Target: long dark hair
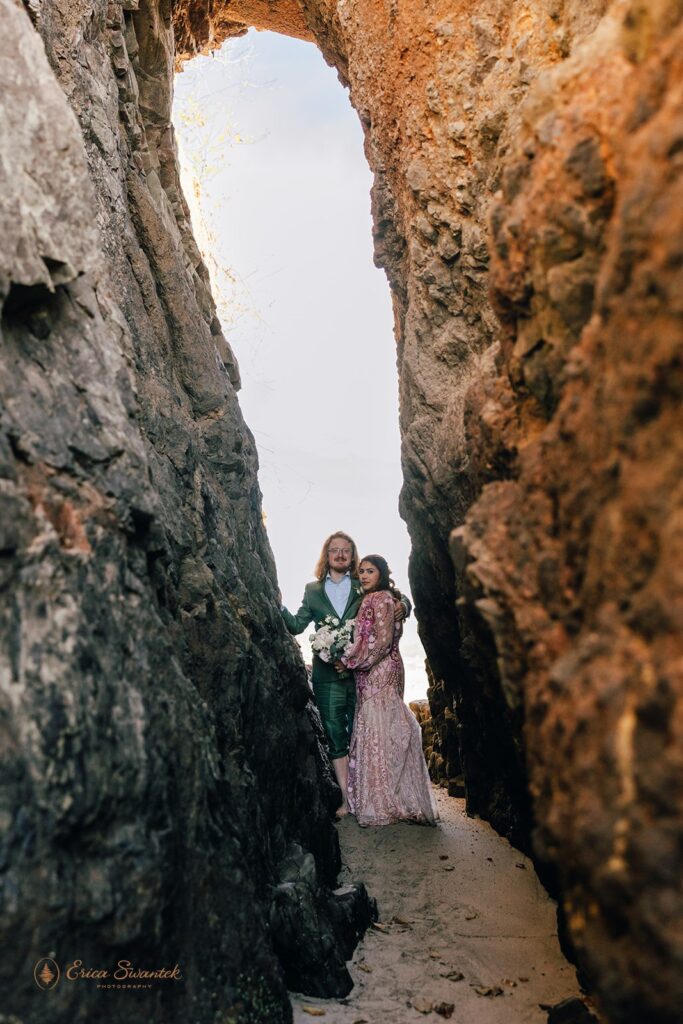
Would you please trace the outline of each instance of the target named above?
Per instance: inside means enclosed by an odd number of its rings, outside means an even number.
[[[376,586],[370,593],[381,591],[388,591],[395,599],[400,600],[402,596],[391,577],[391,571],[385,558],[376,554],[371,554],[363,557],[360,561],[359,565],[366,561],[371,563],[379,572],[379,580]]]

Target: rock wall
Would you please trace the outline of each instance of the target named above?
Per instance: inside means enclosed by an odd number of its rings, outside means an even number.
[[[531,93],[516,147],[492,213],[492,296],[504,326],[501,365],[506,370],[517,422],[507,436],[518,453],[515,476],[485,489],[452,541],[457,564],[462,566],[468,600],[493,636],[502,688],[523,710],[525,755],[536,824],[533,843],[539,856],[557,866],[571,940],[615,1020],[673,1021],[681,1015],[681,921],[683,640],[683,447],[680,428],[683,385],[681,230],[683,226],[683,188],[679,150],[683,144],[682,9],[674,4],[616,4],[568,62],[542,78]]]
[[[681,807],[681,469],[681,175],[681,4],[672,0],[536,0],[529,2],[301,0],[306,20],[327,60],[336,67],[365,128],[366,154],[375,175],[373,206],[376,261],[388,272],[395,312],[405,482],[401,504],[413,541],[411,583],[431,670],[430,700],[439,771],[448,781],[464,771],[469,808],[535,855],[548,883],[561,896],[566,940],[612,1021],[673,1021],[680,1016]],[[252,21],[245,4],[224,4],[241,32]],[[284,4],[272,3],[259,24],[278,30]],[[206,46],[206,36],[183,35],[186,52]],[[195,0],[182,0],[182,11],[204,7]]]
[[[3,471],[4,690],[11,822],[10,891],[21,936],[14,957],[29,956],[29,934],[58,935],[66,923],[95,947],[138,940],[159,951],[191,938],[190,988],[208,1014],[205,978],[219,978],[231,1000],[249,957],[236,951],[240,936],[267,991],[279,993],[283,971],[308,971],[287,958],[296,943],[284,889],[270,905],[280,943],[263,941],[267,882],[302,885],[314,850],[322,882],[333,881],[335,850],[321,805],[300,665],[282,635],[273,601],[273,565],[260,522],[253,445],[236,406],[237,368],[221,334],[178,186],[170,114],[172,52],[179,62],[255,25],[315,40],[350,92],[362,123],[371,167],[376,260],[387,270],[395,308],[405,483],[401,505],[413,539],[411,583],[430,666],[433,728],[446,781],[464,773],[469,808],[535,855],[561,898],[568,942],[612,1022],[673,1022],[681,1004],[681,635],[681,210],[681,4],[676,0],[486,0],[476,5],[460,0],[176,0],[26,0],[51,64],[28,83],[27,67],[4,88],[13,159],[3,216]],[[22,45],[1,40],[16,69],[39,39],[16,4],[1,0]],[[256,916],[210,903],[223,879],[235,880],[233,908],[255,893]],[[336,911],[316,881],[307,889],[325,921]],[[135,903],[116,873],[129,850]],[[48,928],[39,911],[51,901],[59,910]],[[74,848],[81,834],[92,835],[92,852]]]
[[[0,921],[2,1013],[35,1024],[94,1020],[145,1024],[151,1021],[285,1021],[292,1017],[284,985],[319,994],[344,994],[352,985],[344,962],[373,910],[360,886],[332,895],[340,856],[330,814],[336,793],[326,771],[303,664],[278,615],[274,564],[262,523],[255,446],[238,410],[238,371],[217,319],[178,183],[170,110],[174,51],[170,3],[46,0],[25,5],[0,0],[0,305],[0,625],[2,896]],[[146,969],[179,966],[182,980],[156,983],[149,992],[102,992],[92,980],[62,981],[52,992],[37,991],[32,969],[43,956],[111,972],[120,958]]]

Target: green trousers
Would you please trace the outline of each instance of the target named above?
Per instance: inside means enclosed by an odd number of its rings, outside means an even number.
[[[348,755],[354,717],[356,698],[355,680],[351,677],[343,681],[321,682],[313,682],[313,691],[328,741],[330,758],[337,759]]]

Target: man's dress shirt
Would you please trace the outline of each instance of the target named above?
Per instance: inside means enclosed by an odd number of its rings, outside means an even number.
[[[341,618],[347,605],[349,599],[351,588],[351,579],[350,574],[348,571],[339,582],[334,582],[328,572],[324,584],[325,592],[336,612],[339,618]]]

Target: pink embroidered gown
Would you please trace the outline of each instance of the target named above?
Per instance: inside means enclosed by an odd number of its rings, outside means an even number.
[[[433,824],[438,816],[422,748],[420,725],[404,701],[404,668],[398,647],[403,624],[394,622],[394,602],[389,592],[381,591],[365,595],[356,618],[353,644],[340,660],[355,673],[357,697],[355,718],[349,753],[348,794],[350,809],[361,825],[385,825],[404,820]]]

